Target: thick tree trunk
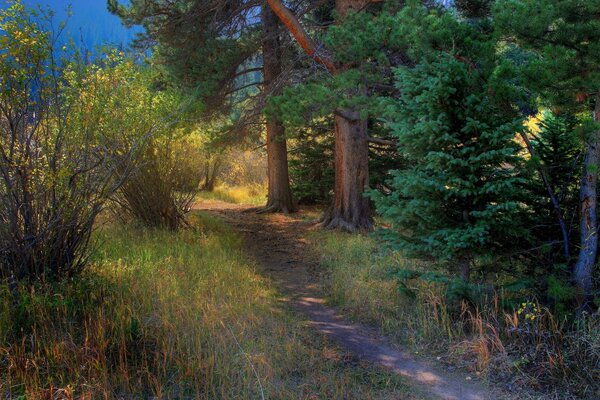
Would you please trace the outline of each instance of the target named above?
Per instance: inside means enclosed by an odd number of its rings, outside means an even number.
[[[296,211],[296,207],[289,184],[289,178],[286,140],[283,136],[285,132],[281,122],[272,120],[267,120],[267,142],[268,164],[268,197],[267,204],[263,212],[279,212],[290,213]]]
[[[364,195],[364,190],[368,185],[369,176],[368,161],[368,149],[367,122],[359,118],[358,112],[346,111],[344,117],[336,115],[335,120],[335,179],[334,196],[332,204],[321,219],[321,226],[328,228],[333,228],[353,232],[361,230],[368,230],[372,228],[372,222],[369,201]]]
[[[591,296],[592,286],[593,270],[596,260],[598,241],[597,198],[597,188],[598,170],[600,159],[600,130],[595,130],[589,139],[586,146],[586,152],[584,162],[584,172],[582,178],[580,192],[580,249],[577,261],[573,271],[573,278],[578,290],[578,304],[580,310],[586,309]],[[600,95],[597,95],[594,113],[594,121],[600,124]]]
[[[280,212],[289,213],[295,211],[295,206],[290,187],[289,180],[287,149],[284,126],[276,117],[268,116],[266,125],[268,168],[268,200],[263,212]],[[276,80],[282,71],[281,60],[280,25],[278,18],[270,7],[265,4],[262,9],[262,14],[264,37],[262,50],[263,54],[263,72],[266,92],[268,96],[280,94]]]
[[[344,110],[335,115],[335,179],[334,196],[331,207],[326,211],[321,220],[321,225],[328,228],[339,229],[351,232],[362,230],[370,230],[372,226],[370,203],[364,196],[364,191],[369,181],[369,169],[367,121],[360,119],[360,114],[355,110]],[[350,10],[361,11],[369,2],[364,0],[336,0],[336,9],[342,21]],[[348,67],[343,65],[333,73],[344,70]]]
[[[359,119],[359,113],[355,110],[342,110],[335,116],[335,178],[334,199],[331,206],[321,219],[321,225],[330,228],[337,228],[353,232],[360,230],[366,230],[372,227],[371,213],[369,201],[362,196],[368,183],[369,172],[368,165],[368,148],[367,123]],[[267,0],[269,5],[306,53],[316,61],[323,64],[333,75],[347,66],[335,67],[326,49],[320,52],[291,11],[287,9],[281,0]],[[336,0],[336,9],[342,21],[350,10],[360,11],[368,4],[369,0]]]

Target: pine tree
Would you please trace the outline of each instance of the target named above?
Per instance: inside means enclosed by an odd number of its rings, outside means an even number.
[[[413,256],[436,259],[454,269],[458,268],[461,278],[468,281],[473,266],[480,257],[496,253],[513,237],[521,232],[514,218],[521,210],[516,196],[523,182],[519,174],[519,148],[514,139],[521,125],[511,110],[501,106],[495,97],[499,91],[495,89],[492,77],[493,52],[482,51],[494,47],[474,28],[447,15],[423,14],[437,29],[427,30],[426,34],[435,35],[447,30],[468,32],[462,38],[468,46],[444,49],[424,46],[416,66],[398,68],[396,75],[396,84],[401,95],[398,100],[392,99],[385,100],[389,124],[407,161],[407,168],[391,172],[391,195],[372,194],[379,212],[385,219],[393,222],[393,228],[381,232],[386,239]],[[422,36],[423,43],[431,43],[431,37]]]
[[[571,116],[556,115],[546,110],[542,115],[539,125],[539,130],[533,138],[532,143],[538,159],[531,162],[543,164],[548,174],[549,184],[553,187],[557,197],[564,209],[567,221],[572,220],[573,213],[577,214],[578,202],[576,193],[579,188],[579,184],[581,169],[581,156],[582,147],[577,126],[580,122]],[[536,214],[546,214],[552,211],[552,207],[548,200],[543,184],[537,178],[533,183],[538,187],[537,192],[543,200],[546,212],[536,212]]]

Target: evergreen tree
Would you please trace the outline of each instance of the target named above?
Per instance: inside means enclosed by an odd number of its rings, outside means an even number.
[[[529,170],[524,199],[527,209],[522,221],[530,230],[529,241],[521,253],[520,261],[525,279],[534,284],[539,294],[552,292],[551,286],[560,285],[571,293],[573,290],[567,268],[570,258],[565,256],[564,238],[559,223],[563,221],[570,249],[578,244],[577,230],[579,201],[578,193],[582,166],[582,143],[577,125],[579,121],[572,116],[557,115],[545,110],[527,132],[534,155],[526,160]],[[549,186],[561,208],[557,210],[548,194]],[[562,304],[575,298],[561,298]],[[561,220],[557,219],[556,212],[561,211]],[[539,172],[544,171],[544,178]]]
[[[334,140],[331,134],[333,122],[330,118],[319,124],[315,123],[308,127],[295,129],[294,138],[291,142],[290,167],[291,184],[296,197],[301,204],[328,204],[331,200],[331,190],[334,185]]]
[[[549,183],[553,188],[565,214],[569,232],[573,231],[570,221],[576,220],[578,205],[578,193],[581,170],[581,160],[582,146],[577,126],[579,122],[576,118],[569,116],[556,115],[548,111],[542,114],[539,124],[539,132],[530,133],[533,137],[531,141],[537,158],[529,160],[534,167],[540,164],[544,166]],[[547,219],[548,223],[556,225],[555,219],[551,221],[553,211],[551,202],[548,198],[544,184],[538,177],[533,177],[531,181],[534,202],[539,201],[535,206],[534,214]],[[551,232],[554,237],[558,229],[548,229],[547,223],[544,229],[547,233]]]
[[[434,29],[420,31],[421,46],[420,56],[415,67],[400,67],[396,73],[396,84],[401,97],[385,100],[389,124],[407,161],[407,169],[391,171],[391,195],[372,194],[380,214],[393,223],[393,228],[384,230],[382,236],[410,254],[419,257],[433,258],[459,269],[461,278],[468,281],[472,267],[481,257],[497,253],[515,235],[522,233],[515,221],[515,217],[520,211],[517,195],[523,182],[518,173],[520,164],[519,147],[514,139],[521,125],[511,108],[501,106],[496,97],[501,93],[493,78],[493,42],[475,25],[462,22],[449,15],[417,11],[412,15],[421,15]],[[462,39],[467,46],[444,49],[428,45],[436,35],[446,31],[463,32]]]

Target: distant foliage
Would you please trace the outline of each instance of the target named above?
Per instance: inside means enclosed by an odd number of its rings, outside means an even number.
[[[331,200],[331,193],[334,183],[334,150],[333,125],[329,123],[304,129],[298,129],[298,133],[291,142],[292,150],[289,157],[290,182],[295,196],[301,204],[325,204]]]

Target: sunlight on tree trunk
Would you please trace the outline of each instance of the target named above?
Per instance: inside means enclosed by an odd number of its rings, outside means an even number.
[[[573,277],[578,290],[578,301],[579,309],[586,309],[591,296],[592,284],[592,275],[597,253],[598,239],[597,208],[597,190],[598,164],[600,160],[600,130],[595,130],[586,145],[586,152],[584,162],[584,172],[581,183],[580,194],[580,239],[581,241],[578,259],[573,272]],[[594,123],[600,123],[600,94],[596,99],[595,109],[593,115]]]
[[[281,121],[272,116],[268,116],[266,125],[268,172],[268,200],[263,212],[280,212],[289,213],[295,211],[295,206],[290,187],[289,180],[287,149],[287,143],[285,137],[285,129]],[[268,5],[263,5],[262,12],[264,37],[263,46],[263,70],[265,85],[265,90],[268,95],[276,95],[281,91],[277,84],[277,78],[282,73],[281,56],[280,30],[278,18]]]
[[[335,116],[335,183],[333,203],[323,216],[320,223],[322,227],[340,229],[352,232],[371,229],[372,225],[369,202],[363,193],[368,184],[369,175],[368,164],[368,149],[367,122],[360,119],[357,112],[352,112],[344,117],[340,116]]]

